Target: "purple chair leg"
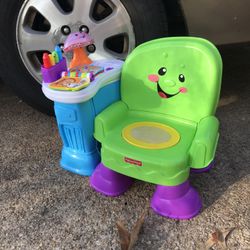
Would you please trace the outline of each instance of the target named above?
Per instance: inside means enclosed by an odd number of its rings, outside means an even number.
[[[151,206],[154,211],[158,214],[175,219],[189,219],[197,215],[201,209],[202,205],[198,192],[191,186],[190,187],[189,180],[177,186],[167,186],[157,185],[156,190],[152,198],[151,202]]]
[[[201,173],[208,172],[214,167],[215,163],[214,159],[208,166],[200,169],[190,168],[190,172],[193,173]]]
[[[114,171],[106,167],[101,163],[96,167],[96,168],[90,178],[90,184],[93,189],[102,194],[109,196],[118,196],[122,194],[127,191],[130,186],[131,186],[133,182],[132,178],[121,174]]]

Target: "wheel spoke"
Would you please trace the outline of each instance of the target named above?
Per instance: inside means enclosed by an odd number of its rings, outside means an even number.
[[[25,27],[20,31],[18,41],[23,53],[26,54],[29,52],[39,51],[44,50],[49,50],[49,51],[53,50],[54,46],[53,42],[52,41],[52,37],[51,33],[35,31],[27,27]]]
[[[110,53],[109,52],[104,50],[104,49],[101,50],[99,50],[94,53],[95,54],[90,54],[90,58],[93,60],[109,59],[108,58],[110,59],[115,57]]]
[[[127,15],[124,15],[124,12],[120,6],[116,8],[115,8],[114,12],[109,16],[103,20],[97,23],[96,24],[91,30],[91,34],[95,41],[95,44],[98,50],[105,51],[107,51],[105,47],[105,41],[107,38],[121,34],[125,34],[127,35],[129,39],[129,43],[128,52],[134,47],[135,43],[134,35],[130,19]],[[121,58],[125,59],[127,55],[127,53],[120,54],[113,52],[109,51],[110,55]]]
[[[92,23],[90,16],[91,12],[92,4],[95,2],[92,0],[74,0],[74,3],[73,10],[70,14],[70,19],[72,22],[76,22],[80,21],[84,23],[86,25],[90,25],[90,23]]]
[[[114,12],[108,17],[100,22],[99,22],[92,28],[91,32],[93,32],[93,34],[94,38],[98,38],[99,41],[99,39],[104,40],[109,37],[111,37],[115,35],[124,33],[128,34],[132,32],[130,29],[131,25],[132,26],[129,19],[124,17],[124,16],[120,9],[118,9]]]
[[[33,7],[48,20],[52,27],[52,29],[57,27],[57,28],[61,26],[63,22],[67,22],[67,15],[63,12],[58,4],[55,0],[36,0],[38,1],[34,1],[29,5]]]

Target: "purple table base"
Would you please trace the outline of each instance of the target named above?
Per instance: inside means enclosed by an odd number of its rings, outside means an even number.
[[[198,214],[202,206],[200,198],[198,192],[190,185],[188,181],[187,181],[177,186],[165,186],[157,185],[156,190],[152,198],[151,202],[151,206],[154,211],[158,214],[163,216],[175,219],[188,219],[192,218]]]
[[[132,185],[133,181],[133,179],[124,175],[118,173],[105,167],[101,162],[97,167],[94,172],[90,178],[90,186],[98,192],[107,196],[118,196],[122,194],[127,191],[130,186]]]

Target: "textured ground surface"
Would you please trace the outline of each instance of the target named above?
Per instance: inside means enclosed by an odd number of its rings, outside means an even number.
[[[59,168],[59,163],[61,143],[54,118],[47,116],[36,111],[22,102],[6,87],[0,83],[0,213],[0,249],[119,249],[118,234],[114,224],[118,218],[124,218],[130,228],[147,204],[154,190],[154,185],[138,182],[124,195],[118,198],[106,198],[92,191],[88,183],[88,179],[66,172]],[[217,228],[222,230],[233,227],[237,227],[228,239],[229,249],[250,249],[250,139],[250,47],[244,47],[231,50],[223,50],[225,68],[222,92],[223,100],[217,114],[221,123],[221,135],[217,152],[215,168],[206,174],[192,175],[191,182],[200,192],[203,203],[202,213],[192,220],[186,221],[177,221],[164,218],[156,215],[151,211],[146,219],[135,249],[205,249],[200,245],[207,240],[212,232]]]

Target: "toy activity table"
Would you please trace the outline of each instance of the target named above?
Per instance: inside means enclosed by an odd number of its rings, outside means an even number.
[[[45,96],[54,102],[54,107],[59,131],[63,142],[63,146],[60,164],[62,168],[78,174],[87,176],[91,175],[95,167],[100,161],[100,157],[97,143],[93,136],[94,130],[94,120],[97,114],[98,114],[112,103],[120,99],[120,95],[119,86],[121,69],[123,62],[119,60],[102,60],[93,64],[104,67],[104,72],[96,77],[94,81],[88,87],[78,91],[60,91],[54,90],[48,87],[48,83],[43,83],[42,89]]]

